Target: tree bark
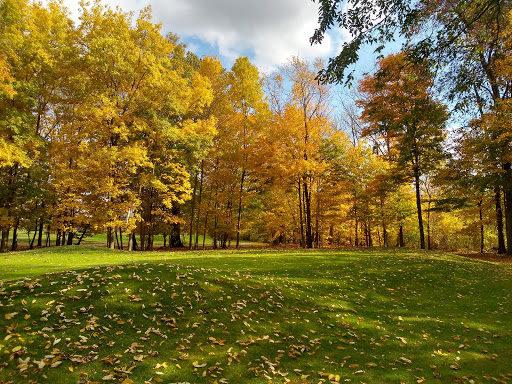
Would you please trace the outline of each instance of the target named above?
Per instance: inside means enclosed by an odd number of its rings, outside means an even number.
[[[369,247],[373,247],[373,242],[371,230],[371,224],[369,221],[367,225],[368,241],[367,246]]]
[[[502,167],[506,171],[505,178],[507,182],[504,187],[505,213],[506,232],[507,246],[507,250],[506,254],[509,256],[512,256],[512,186],[509,184],[512,183],[512,176],[511,163],[507,163]]]
[[[153,219],[151,217],[151,223],[149,227],[149,233],[147,237],[147,245],[146,250],[150,250],[149,251],[153,250],[154,238],[155,227],[153,223],[152,222]]]
[[[10,230],[9,226],[7,225],[4,227],[2,227],[2,236],[0,244],[0,252],[2,252],[2,253],[7,251],[9,234]]]
[[[387,228],[385,220],[384,207],[384,197],[381,196],[380,200],[381,208],[381,214],[383,233],[383,243],[384,247],[388,247],[388,241]]]
[[[68,234],[67,243],[67,245],[73,245],[74,232],[70,231]]]
[[[199,191],[198,206],[197,212],[196,231],[194,249],[198,249],[199,232],[200,216],[201,208],[202,198],[204,171],[204,160],[202,160],[201,163],[201,175]]]
[[[416,157],[416,163],[414,167],[415,188],[416,190],[416,200],[417,210],[418,222],[420,237],[420,248],[425,250],[425,240],[423,223],[422,214],[421,202],[420,185],[420,175],[418,163],[418,159]]]
[[[171,225],[171,231],[169,234],[169,247],[172,248],[183,248],[184,246],[181,239],[181,230],[180,223],[176,222]],[[173,203],[172,210],[172,215],[178,217],[180,213],[180,207],[177,203]]]
[[[433,249],[431,247],[431,241],[430,222],[430,212],[431,200],[430,197],[428,201],[427,218],[427,249],[429,250]]]
[[[210,189],[209,198],[208,196],[208,201],[205,214],[204,227],[203,234],[202,247],[203,251],[205,248],[205,242],[207,234],[208,222],[209,217],[210,213],[210,208],[212,200],[213,190],[213,185]],[[218,188],[216,182],[215,187],[215,200],[216,202]]]
[[[320,200],[318,197],[318,193],[317,195],[317,206],[315,218],[315,245],[317,249],[320,248],[320,235],[319,231],[320,225],[319,221],[320,221],[319,217],[320,213]]]
[[[37,245],[38,247],[42,247],[42,240],[44,228],[43,217],[41,217],[40,220],[39,224],[38,237]]]
[[[495,206],[496,216],[497,229],[498,243],[498,247],[497,254],[504,254],[508,251],[505,245],[504,232],[503,217],[503,213],[501,201],[501,190],[499,186],[494,187]]]
[[[198,173],[196,171],[195,173],[195,177],[193,191],[191,205],[190,221],[189,230],[189,249],[192,249],[193,227],[195,212],[195,199],[197,188]]]
[[[307,181],[306,177],[303,177],[303,183],[304,201],[305,205],[306,227],[306,248],[310,249],[313,248],[312,224],[311,211],[311,195],[308,189]]]
[[[120,246],[118,234],[117,229],[117,227],[114,228],[114,232],[115,240],[117,245],[117,249],[121,249]]]
[[[218,245],[217,244],[217,227],[218,223],[217,210],[217,201],[215,201],[214,209],[215,213],[214,220],[213,239],[213,249],[217,249]]]
[[[61,230],[59,230],[61,229],[57,230],[56,239],[56,246],[60,246],[61,244]]]
[[[243,188],[246,172],[245,168],[242,168],[242,173],[240,185],[239,205],[238,208],[237,228],[236,243],[236,249],[240,248],[239,247],[240,230],[241,220],[242,211],[243,197]]]
[[[404,236],[403,230],[403,226],[400,224],[399,228],[398,245],[400,247],[405,247]]]
[[[108,227],[107,230],[107,247],[111,249],[115,249],[115,247],[114,236],[112,227]]]
[[[13,235],[12,240],[11,251],[16,251],[18,243],[18,231],[20,219],[16,217],[16,221],[13,230]]]
[[[34,248],[34,244],[36,236],[38,232],[38,224],[36,219],[36,225],[34,230],[34,234],[31,240],[29,235],[29,249],[33,249]]]
[[[299,177],[298,185],[299,203],[299,216],[300,222],[301,242],[301,247],[305,249],[305,238],[304,229],[303,216],[302,195],[301,181]]]
[[[90,226],[90,224],[87,224],[82,233],[76,245],[80,245],[87,231]]]
[[[481,199],[478,204],[479,210],[480,230],[480,253],[483,253],[484,251],[484,227],[483,222],[482,203],[483,203],[482,199]]]
[[[131,238],[131,247],[133,251],[137,251],[138,247],[138,246],[135,233],[133,232],[132,231]]]
[[[145,221],[143,218],[139,224],[140,228],[140,250],[143,251],[145,250],[146,236],[146,228]]]
[[[358,247],[359,245],[359,239],[358,230],[359,230],[358,226],[357,209],[357,203],[354,203],[354,214],[355,220],[354,218],[355,224],[355,246]]]

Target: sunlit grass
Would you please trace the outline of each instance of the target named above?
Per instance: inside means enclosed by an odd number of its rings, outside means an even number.
[[[512,269],[506,266],[437,253],[390,249],[287,251],[259,250],[233,251],[132,253],[87,247],[62,247],[0,255],[0,278],[4,280],[0,289],[0,382],[74,383],[79,382],[189,383],[298,382],[431,383],[512,381]]]

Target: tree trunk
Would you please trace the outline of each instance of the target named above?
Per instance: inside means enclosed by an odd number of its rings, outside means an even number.
[[[497,254],[505,254],[507,250],[505,244],[504,233],[503,216],[503,212],[501,202],[501,190],[499,186],[494,187],[495,204],[496,216],[497,229],[498,243],[498,247]]]
[[[204,251],[205,247],[205,242],[207,234],[207,230],[209,214],[210,200],[209,198],[208,205],[205,215],[204,226],[202,244],[202,248]]]
[[[311,211],[311,196],[308,190],[308,187],[306,177],[303,177],[303,183],[304,201],[305,205],[306,227],[306,248],[310,249],[313,248],[312,224]]]
[[[420,237],[420,248],[425,250],[425,240],[423,223],[422,214],[421,202],[420,185],[420,175],[418,163],[418,159],[416,157],[416,163],[414,167],[415,188],[416,190],[416,200],[417,210],[418,222]]]
[[[301,247],[305,249],[305,238],[304,229],[303,218],[302,193],[301,182],[300,177],[298,183],[299,203],[299,216],[300,222],[301,242]]]
[[[47,247],[51,247],[51,228],[49,224],[47,226],[46,235],[46,239],[45,246]]]
[[[368,222],[367,226],[368,240],[368,244],[367,242],[368,247],[373,247],[373,242],[371,230],[371,224],[372,223]]]
[[[66,242],[66,231],[62,231],[61,236],[61,240],[60,244],[61,246],[65,246]]]
[[[201,209],[202,197],[203,186],[204,172],[204,160],[202,160],[201,163],[201,175],[199,191],[198,206],[197,214],[196,229],[196,233],[195,240],[194,249],[198,249],[199,232],[200,218]]]
[[[70,231],[68,234],[67,243],[67,245],[73,245],[74,232]]]
[[[115,241],[117,245],[117,249],[120,249],[119,237],[118,236],[117,227],[114,228],[114,233]]]
[[[0,252],[2,252],[2,253],[7,251],[9,234],[10,230],[9,226],[7,225],[4,227],[2,227],[2,236],[0,244]]]
[[[355,202],[354,206],[355,228],[355,246],[358,247],[359,245],[359,241],[358,230],[359,230],[358,226],[357,209],[357,205]]]
[[[502,168],[506,171],[505,178],[507,182],[504,187],[505,213],[506,232],[507,246],[507,250],[506,254],[509,256],[512,256],[512,186],[509,184],[512,183],[512,176],[511,163],[506,163]]]
[[[480,253],[483,253],[484,251],[484,227],[483,222],[482,203],[483,203],[482,199],[481,199],[478,204],[479,210],[480,230]]]
[[[181,227],[179,222],[174,222],[171,226],[171,231],[169,234],[169,247],[172,248],[182,248],[185,246],[184,245],[181,239]],[[180,207],[177,203],[173,203],[172,210],[172,215],[178,217],[179,217],[180,213]]]
[[[115,247],[114,236],[112,227],[108,227],[107,230],[107,247],[111,249],[115,249]]]
[[[131,238],[131,247],[133,251],[137,251],[138,247],[135,233],[133,232],[132,231]]]
[[[388,240],[387,229],[385,220],[384,207],[384,197],[381,196],[380,200],[381,208],[381,214],[383,233],[382,235],[383,239],[383,243],[384,247],[388,247]]]
[[[36,221],[36,225],[34,230],[34,234],[31,240],[29,235],[29,249],[31,249],[31,251],[34,247],[35,238],[36,238],[38,231],[39,225],[38,227],[37,219]]]
[[[318,193],[317,195],[317,208],[315,218],[315,245],[317,249],[320,248],[320,241],[319,224],[320,204],[320,200],[318,197]]]
[[[76,245],[80,245],[81,243],[81,242],[85,236],[85,235],[87,231],[90,226],[90,224],[87,224],[82,233]]]
[[[149,251],[153,250],[154,238],[154,226],[152,223],[149,227],[149,233],[147,237],[147,245],[146,250],[150,250]]]
[[[427,218],[427,249],[429,250],[433,249],[431,247],[431,240],[430,221],[430,210],[431,202],[430,197],[428,201]]]
[[[38,236],[37,247],[42,247],[42,240],[44,228],[43,217],[41,217],[39,223]]]
[[[398,245],[400,247],[405,247],[404,236],[403,230],[403,226],[400,224],[399,228]]]
[[[190,221],[189,230],[189,249],[192,249],[193,227],[195,212],[195,199],[197,188],[198,173],[196,171],[195,173],[195,177],[193,191],[191,205]]]
[[[140,228],[140,250],[143,251],[145,250],[146,238],[146,228],[145,221],[143,218],[139,224]]]
[[[60,246],[61,244],[61,239],[62,233],[61,235],[61,230],[59,230],[61,229],[57,230],[56,239],[56,246]]]
[[[11,251],[16,251],[18,243],[18,231],[20,219],[16,217],[16,221],[13,230],[13,235],[12,240]]]
[[[241,178],[240,187],[239,204],[238,209],[237,228],[236,243],[236,247],[238,250],[239,246],[240,231],[241,219],[242,210],[243,198],[243,188],[245,177],[246,171],[244,167],[242,170],[242,174]]]
[[[217,249],[218,245],[217,244],[217,226],[218,222],[217,211],[217,201],[215,201],[214,211],[215,211],[214,223],[213,236],[213,249]]]

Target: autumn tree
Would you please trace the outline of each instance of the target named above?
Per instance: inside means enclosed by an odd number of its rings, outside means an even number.
[[[53,127],[46,123],[55,115],[54,108],[62,98],[60,88],[67,69],[67,51],[64,47],[71,45],[69,39],[72,23],[61,5],[51,1],[46,7],[39,3],[11,0],[0,3],[0,49],[2,53],[0,60],[0,149],[0,210],[2,233],[2,241],[1,250],[5,250],[10,228],[14,228],[12,250],[16,248],[16,234],[25,213],[30,213],[31,219],[25,223],[32,226],[29,221],[38,220],[41,234],[43,221],[43,215],[36,217],[31,213],[42,212],[45,198],[44,184],[47,177],[46,154],[46,146],[49,132]]]
[[[239,149],[236,154],[239,164],[239,171],[240,185],[237,206],[238,204],[236,223],[236,248],[239,248],[241,222],[244,203],[244,192],[246,185],[246,179],[250,170],[252,157],[251,155],[255,139],[261,130],[266,118],[268,107],[264,99],[259,73],[256,67],[250,63],[248,57],[240,57],[234,63],[228,78],[229,88],[228,93],[234,112],[231,123],[237,128],[235,135],[232,139],[238,144]]]
[[[413,65],[407,63],[404,59],[404,54],[398,54],[389,56],[379,62],[379,69],[375,75],[365,77],[360,83],[359,89],[367,97],[358,103],[363,109],[362,118],[366,123],[365,134],[376,133],[383,136],[398,152],[398,161],[404,172],[410,172],[415,184],[417,213],[421,249],[425,249],[425,242],[422,213],[420,185],[420,176],[430,170],[443,154],[442,144],[444,139],[444,126],[448,117],[446,107],[432,97],[432,77],[425,66]]]
[[[311,209],[313,175],[315,171],[315,151],[311,148],[319,144],[314,142],[329,126],[329,116],[330,112],[329,105],[330,95],[329,86],[317,83],[315,71],[311,69],[308,62],[297,57],[293,57],[285,69],[289,80],[292,84],[288,101],[299,114],[302,124],[300,141],[304,144],[301,156],[305,166],[299,176],[299,198],[300,206],[303,207],[305,234],[305,240],[303,244],[306,248],[312,248],[313,244],[312,217],[312,207]],[[314,65],[318,70],[322,65],[322,61],[317,61]]]

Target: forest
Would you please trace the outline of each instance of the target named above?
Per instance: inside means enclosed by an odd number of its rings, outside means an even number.
[[[152,251],[156,235],[164,235],[164,247],[205,248],[204,238],[211,238],[213,248],[238,248],[243,240],[307,248],[362,246],[400,247],[487,252],[512,255],[512,127],[512,13],[502,6],[499,13],[473,19],[463,33],[458,34],[443,57],[412,60],[404,51],[380,57],[375,71],[354,82],[349,92],[340,93],[324,69],[333,64],[292,57],[276,72],[260,73],[247,57],[239,57],[230,68],[224,68],[218,58],[193,54],[174,34],[162,35],[162,26],[153,22],[149,7],[136,16],[101,4],[83,5],[77,23],[58,2],[39,3],[26,0],[1,0],[0,4],[0,252],[17,250],[19,233],[29,233],[29,248],[79,244],[86,235],[104,233],[109,248]],[[448,10],[437,22],[451,21]]]

